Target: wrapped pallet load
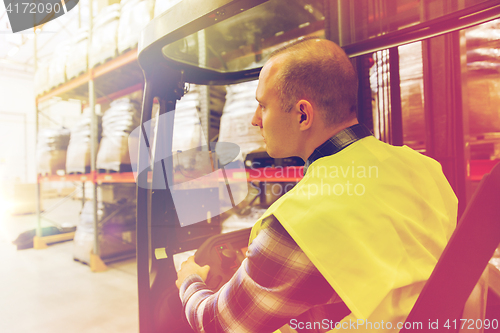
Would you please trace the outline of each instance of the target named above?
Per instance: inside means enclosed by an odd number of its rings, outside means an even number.
[[[474,76],[487,75],[491,74],[496,76],[500,71],[500,20],[495,20],[466,30],[467,60],[467,68],[470,74]]]
[[[71,50],[71,56],[67,57],[66,66],[66,74],[68,80],[72,78],[76,77],[83,73],[87,71],[88,42],[88,26],[83,28],[79,29],[72,39]]]
[[[61,84],[63,84],[66,80],[65,66],[68,55],[69,56],[71,49],[71,45],[70,40],[65,40],[57,45],[54,51],[52,59],[49,64],[48,79],[48,84],[49,88],[57,87]]]
[[[176,156],[173,164],[180,164],[184,167],[190,168],[190,165],[185,165],[182,152],[188,151],[195,149],[207,144],[202,128],[198,112],[199,108],[199,94],[198,87],[191,85],[190,90],[176,103],[175,112],[170,112],[159,117],[159,104],[155,103],[153,106],[153,116],[149,124],[145,124],[146,132],[150,132],[149,138],[156,138],[151,144],[161,154],[167,154],[167,151],[160,146],[162,142],[158,140],[158,137],[155,133],[158,127],[164,128],[166,126],[170,128],[173,114],[172,154]],[[138,130],[134,131],[129,140],[138,140]],[[131,147],[132,158],[135,164],[137,157],[137,151],[133,152]],[[155,160],[161,158],[156,155]],[[137,165],[133,165],[134,171]],[[174,165],[174,168],[178,167]]]
[[[240,147],[240,153],[238,157],[242,164],[244,160],[249,153],[260,152],[265,152],[265,144],[258,128],[251,125],[251,120],[258,105],[255,99],[255,92],[257,87],[258,81],[251,81],[243,83],[227,86],[226,100],[220,122],[220,127],[219,142],[228,142],[236,144]],[[257,207],[251,205],[257,203],[252,199],[258,195],[253,187],[245,183],[246,184],[232,185],[231,190],[236,197],[248,193],[246,199],[238,205],[230,212],[239,214],[230,216],[223,222],[222,227],[225,232],[244,226],[250,226],[250,220],[240,215],[246,215],[253,216]],[[231,208],[233,202],[221,199],[221,206],[225,208]]]
[[[214,141],[220,132],[220,123],[223,110],[225,104],[226,94],[226,86],[201,86],[207,89],[202,91],[208,95],[209,125],[208,133],[210,141]],[[202,104],[206,100],[201,99]]]
[[[155,3],[154,12],[154,16],[155,18],[161,14],[166,11],[170,8],[178,3],[183,0],[156,0]]]
[[[173,144],[173,152],[182,151],[201,146],[207,145],[207,134],[211,139],[219,129],[220,119],[224,104],[224,100],[226,92],[224,86],[201,86],[191,85],[189,91],[181,100],[177,102],[174,121]],[[209,113],[208,122],[208,127],[209,133],[203,133],[200,113],[204,103],[207,103],[206,108]]]
[[[130,200],[122,200],[115,203],[110,203],[99,201],[97,205],[98,209],[97,212],[99,236],[100,257],[104,260],[117,260],[124,257],[134,257],[136,246],[135,238],[135,215],[136,213],[135,202]],[[75,233],[73,255],[74,260],[89,264],[90,262],[90,255],[93,249],[94,240],[93,203],[90,201],[86,201],[80,215],[80,220]]]
[[[131,132],[140,125],[140,115],[141,107],[138,102],[129,98],[122,98],[112,102],[109,109],[105,112],[102,118],[103,137],[100,143],[99,150],[97,156],[96,165],[97,169],[102,169],[107,171],[126,172],[132,171],[129,150],[129,137]],[[136,137],[131,137],[130,140],[136,140]]]
[[[206,145],[206,139],[201,127],[200,118],[198,113],[199,105],[199,92],[198,87],[191,85],[191,88],[189,92],[183,96],[181,100],[177,101],[174,120],[174,124],[172,150],[174,152],[183,151],[203,145]]]
[[[94,67],[105,62],[110,59],[116,57],[117,53],[117,46],[118,40],[117,36],[118,32],[118,27],[120,15],[120,4],[112,4],[102,9],[102,10],[94,19],[94,23],[92,33],[92,42],[90,47],[89,62],[89,67]]]
[[[500,22],[499,19],[467,29],[466,33],[467,59],[467,83],[468,117],[468,126],[471,142],[471,159],[498,159],[500,155],[499,133],[500,129],[500,114],[499,110],[500,98]]]
[[[239,144],[244,158],[248,153],[255,152],[264,152],[266,148],[261,134],[259,128],[251,125],[251,121],[258,104],[255,98],[255,92],[259,81],[251,81],[249,82],[232,85],[227,87],[226,101],[220,123],[220,130],[219,141]]]
[[[40,131],[39,133],[37,145],[37,159],[38,173],[44,175],[54,175],[58,173],[65,173],[66,149],[67,151],[70,134],[69,130],[64,128],[57,129],[45,129]]]
[[[466,30],[465,34],[466,38],[466,44],[468,50],[480,47],[498,47],[500,40],[500,20],[498,19],[479,25],[470,28]]]
[[[118,53],[122,53],[129,49],[136,48],[138,41],[140,32],[147,24],[151,19],[151,14],[149,2],[145,0],[123,0],[121,3],[121,13],[119,21],[118,34]]]
[[[66,169],[67,173],[86,173],[90,172],[91,134],[91,116],[90,109],[86,108],[82,114],[82,118],[71,131],[71,135],[67,151],[66,164]],[[98,141],[100,141],[101,135],[101,116],[97,114],[98,134]]]
[[[418,150],[425,149],[425,126],[423,86],[422,42],[416,42],[399,47],[400,88],[403,128],[403,137],[404,143],[414,149]]]

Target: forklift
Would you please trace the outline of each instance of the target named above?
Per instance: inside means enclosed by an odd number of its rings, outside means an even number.
[[[137,259],[140,333],[179,332],[193,332],[186,319],[175,282],[177,278],[175,256],[195,252],[195,261],[200,265],[210,265],[211,269],[206,283],[211,289],[217,290],[230,279],[245,257],[250,229],[244,229],[229,233],[221,233],[221,213],[230,214],[244,198],[236,194],[235,188],[247,182],[233,176],[235,172],[245,172],[245,165],[236,158],[241,153],[238,145],[228,142],[211,141],[208,132],[206,142],[198,147],[185,151],[172,152],[176,104],[189,89],[189,85],[216,86],[237,84],[257,79],[266,58],[273,50],[305,36],[330,39],[342,46],[350,56],[368,55],[372,52],[449,32],[490,20],[499,10],[493,0],[446,11],[439,16],[404,26],[396,20],[385,26],[379,24],[384,17],[370,16],[368,7],[355,11],[354,1],[306,0],[183,0],[154,19],[143,31],[139,41],[138,60],[144,74],[145,82],[136,170],[137,194]],[[387,32],[347,37],[346,30],[355,28],[356,17],[367,16],[366,30],[387,28]],[[360,101],[359,122],[369,123],[371,119],[371,99],[367,103]],[[429,8],[421,1],[401,1],[401,8],[413,13],[413,5]],[[220,208],[223,200],[231,202],[232,209]],[[350,20],[339,20],[346,13],[351,13]],[[370,107],[364,114],[363,102]],[[404,19],[411,23],[412,18],[407,14]],[[402,15],[398,10],[387,15]],[[183,165],[183,161],[191,161],[190,166]],[[433,24],[439,19],[440,25]]]
[[[237,187],[247,186],[247,179],[237,179],[234,174],[245,170],[241,160],[237,159],[240,149],[235,143],[207,141],[199,147],[183,151],[172,152],[175,105],[188,90],[189,84],[202,85],[230,85],[258,79],[266,55],[287,42],[305,35],[313,35],[324,39],[324,24],[323,1],[254,1],[196,1],[184,0],[153,20],[143,31],[139,44],[139,63],[145,75],[145,86],[137,162],[137,252],[140,332],[193,332],[186,320],[175,282],[177,278],[174,257],[196,250],[195,261],[201,265],[210,265],[211,269],[206,283],[211,289],[218,290],[234,273],[244,259],[250,232],[249,228],[221,234],[221,213],[232,214],[220,208],[220,201],[230,201],[233,211],[246,195],[246,191],[235,191]],[[184,161],[196,161],[189,168]],[[158,107],[158,114],[152,113]]]

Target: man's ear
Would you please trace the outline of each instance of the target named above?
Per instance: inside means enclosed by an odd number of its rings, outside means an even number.
[[[299,125],[300,130],[305,130],[311,127],[314,117],[314,110],[311,104],[311,103],[306,100],[299,100],[296,104],[294,110],[296,113],[296,119]]]

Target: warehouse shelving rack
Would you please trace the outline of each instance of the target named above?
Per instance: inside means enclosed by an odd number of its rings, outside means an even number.
[[[144,83],[142,72],[137,62],[137,49],[133,49],[107,62],[96,67],[37,97],[36,101],[38,117],[38,105],[55,97],[66,99],[77,99],[87,102],[95,118],[95,104],[104,103],[143,89]],[[121,173],[99,174],[95,166],[95,159],[97,152],[97,138],[91,138],[91,172],[87,174],[70,174],[61,176],[55,175],[37,175],[37,214],[38,218],[37,229],[37,234],[34,239],[34,247],[38,249],[45,248],[47,244],[72,239],[75,233],[63,234],[41,237],[41,213],[40,206],[41,198],[40,184],[50,182],[81,182],[84,187],[85,182],[91,182],[94,187],[93,201],[94,205],[94,230],[98,230],[97,209],[97,199],[96,190],[97,186],[103,183],[134,183],[133,173]],[[92,271],[100,271],[107,268],[100,257],[99,244],[96,233],[90,261],[90,267]],[[95,95],[100,96],[95,99]]]
[[[107,62],[89,70],[77,77],[69,80],[65,83],[36,97],[37,113],[39,104],[47,101],[54,97],[65,99],[73,99],[88,101],[87,105],[94,111],[91,101],[95,100],[94,105],[110,101],[137,91],[142,91],[144,87],[144,80],[142,72],[137,61],[137,49],[132,49]],[[49,175],[37,175],[38,196],[38,208],[41,202],[40,185],[45,183],[56,182],[67,182],[82,183],[84,188],[85,182],[91,182],[95,187],[105,183],[135,183],[135,178],[133,172],[113,173],[100,173],[95,169],[95,158],[91,173],[83,174]],[[247,169],[247,174],[249,181],[268,182],[298,182],[302,177],[302,167],[286,167],[290,170],[285,177],[279,174],[283,171],[279,168],[265,168],[265,173],[259,169]],[[39,208],[37,214],[38,218],[37,235],[34,239],[34,247],[38,249],[46,248],[48,244],[73,239],[75,232],[41,237],[41,212]],[[96,237],[94,241],[94,250],[90,265],[92,271],[99,271],[105,269],[105,264],[99,256],[99,245]],[[92,138],[91,142],[94,157],[97,150],[97,141]],[[94,230],[98,230],[97,214],[94,214]],[[94,190],[94,210],[98,204]],[[97,94],[98,98],[93,97]]]
[[[93,183],[93,213],[94,235],[93,248],[90,258],[90,269],[95,272],[106,270],[106,266],[100,255],[97,208],[97,186],[103,183],[130,183],[135,181],[132,173],[104,174],[99,174],[96,168],[96,159],[98,146],[97,137],[97,120],[94,105],[107,102],[143,89],[144,81],[142,71],[137,62],[137,48],[127,51],[108,61],[93,68],[89,68],[86,72],[36,97],[36,134],[38,138],[39,114],[39,104],[47,101],[54,97],[84,101],[83,105],[88,105],[92,113],[91,136],[91,172],[87,174],[70,174],[62,176],[54,175],[40,175],[37,170],[37,220],[36,235],[34,239],[34,249],[44,249],[49,244],[73,239],[74,233],[65,233],[43,237],[41,225],[42,214],[41,207],[41,184],[51,182],[81,182],[84,191],[86,182]],[[92,31],[93,23],[93,11],[92,0],[90,0],[89,9],[89,31]],[[35,72],[37,68],[37,39],[35,33],[34,44],[34,52]],[[89,34],[88,44],[90,48],[92,40],[92,34]]]
[[[137,49],[132,49],[125,53],[80,75],[57,87],[37,97],[37,103],[42,103],[54,97],[58,97],[64,99],[71,99],[88,100],[92,93],[88,87],[89,81],[93,80],[98,89],[94,86],[95,93],[102,96],[95,100],[96,105],[111,99],[115,99],[120,97],[143,89],[143,74],[137,62]]]

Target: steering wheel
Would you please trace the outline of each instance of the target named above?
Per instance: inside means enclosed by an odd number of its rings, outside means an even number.
[[[217,291],[232,277],[246,256],[245,255],[251,228],[248,228],[224,234],[212,236],[208,239],[200,246],[195,254],[195,261],[199,266],[210,265],[210,270],[205,282],[210,289]]]

